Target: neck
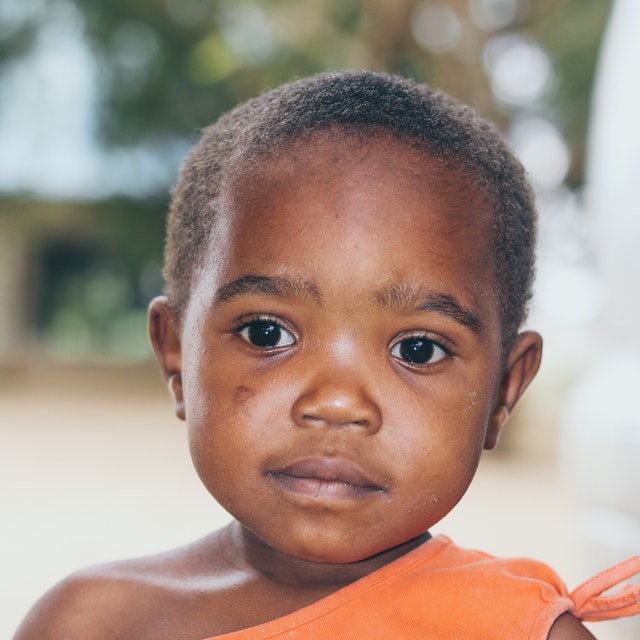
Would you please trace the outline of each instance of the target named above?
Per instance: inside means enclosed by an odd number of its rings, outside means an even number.
[[[352,563],[325,563],[309,561],[287,555],[270,546],[245,528],[235,520],[225,531],[232,548],[249,571],[255,572],[263,578],[280,586],[294,589],[315,590],[330,592],[343,587],[379,569],[409,552],[432,537],[428,532],[374,556]]]

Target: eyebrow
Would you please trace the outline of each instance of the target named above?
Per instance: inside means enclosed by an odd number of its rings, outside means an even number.
[[[221,286],[216,293],[214,304],[222,302],[229,302],[239,297],[260,294],[285,298],[289,297],[304,298],[318,304],[321,300],[321,296],[316,286],[305,280],[279,276],[267,276],[248,274]]]
[[[435,312],[471,329],[476,334],[481,333],[484,327],[482,322],[476,314],[462,305],[451,295],[438,292],[426,291],[422,288],[404,284],[394,284],[376,293],[375,297],[378,304],[382,307],[392,309],[403,309]],[[232,301],[241,296],[258,295],[268,295],[285,298],[289,297],[308,299],[317,304],[322,303],[322,297],[317,287],[309,281],[283,276],[268,276],[248,274],[220,286],[215,296],[214,304]]]
[[[386,308],[428,311],[433,311],[462,325],[471,329],[474,333],[479,334],[483,331],[484,326],[478,315],[458,302],[455,297],[440,292],[426,291],[422,288],[403,284],[394,284],[375,294],[379,305]]]

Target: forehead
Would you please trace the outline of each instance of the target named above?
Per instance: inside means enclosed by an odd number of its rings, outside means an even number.
[[[227,280],[266,270],[329,274],[344,278],[347,272],[354,284],[377,279],[381,285],[402,281],[413,282],[428,275],[432,282],[453,277],[473,297],[481,290],[496,289],[491,247],[492,211],[478,183],[453,161],[434,158],[419,149],[390,137],[365,139],[327,133],[296,141],[269,154],[243,160],[231,171],[223,185],[218,221],[214,230],[211,253],[219,278]],[[328,260],[334,261],[333,267],[323,264]]]
[[[272,201],[291,199],[305,194],[325,203],[339,194],[326,187],[339,187],[341,199],[350,192],[356,197],[368,194],[372,197],[380,196],[383,187],[386,197],[396,199],[399,205],[406,201],[424,203],[423,212],[426,216],[429,209],[440,208],[443,215],[434,217],[434,222],[441,222],[448,226],[473,224],[488,230],[491,226],[492,210],[487,195],[474,175],[463,167],[463,163],[455,157],[435,157],[422,148],[389,135],[365,136],[332,128],[280,146],[268,154],[246,157],[235,165],[223,180],[221,216],[235,215],[244,205],[254,208],[256,199]],[[394,219],[390,217],[385,221],[391,231],[394,226]],[[352,216],[356,213],[355,209],[350,211]]]

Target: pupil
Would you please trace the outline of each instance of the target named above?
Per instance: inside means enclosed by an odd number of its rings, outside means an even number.
[[[432,342],[424,338],[417,337],[402,341],[400,347],[400,351],[402,358],[409,362],[417,364],[422,364],[426,363],[432,358],[434,350],[434,346]]]
[[[263,347],[275,347],[279,343],[281,336],[281,330],[279,326],[272,322],[264,320],[265,321],[255,321],[249,326],[248,336],[253,345]]]

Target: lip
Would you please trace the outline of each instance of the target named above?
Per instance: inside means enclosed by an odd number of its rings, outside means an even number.
[[[355,500],[365,498],[376,493],[384,492],[384,488],[369,477],[359,466],[352,462],[341,458],[323,457],[311,457],[299,460],[280,469],[268,471],[266,475],[274,480],[280,487],[289,492],[319,499],[340,500]]]

